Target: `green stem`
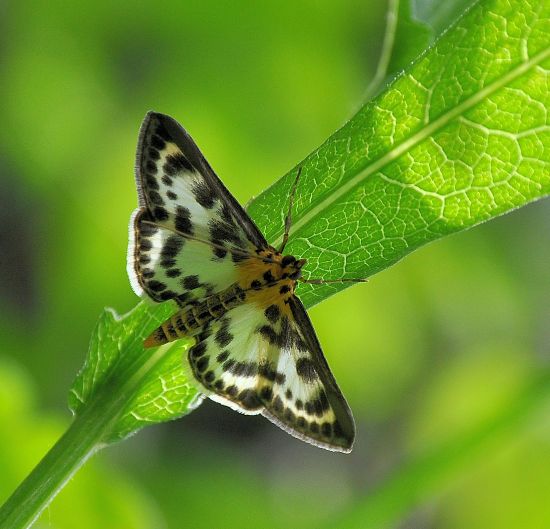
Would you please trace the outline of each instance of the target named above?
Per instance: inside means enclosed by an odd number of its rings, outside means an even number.
[[[392,54],[394,46],[398,18],[399,4],[399,0],[388,0],[388,4],[386,16],[386,24],[382,47],[374,77],[369,84],[365,93],[364,100],[367,101],[375,95],[380,88],[387,75],[388,68]]]
[[[28,528],[49,504],[65,484],[90,457],[109,442],[116,422],[147,376],[169,352],[172,348],[159,348],[152,354],[147,350],[143,350],[135,359],[127,364],[117,364],[109,375],[95,390],[92,398],[79,411],[69,428],[34,469],[0,508],[0,529],[21,529]]]
[[[101,446],[101,441],[106,428],[110,420],[108,414],[99,414],[96,406],[90,406],[80,415],[76,417],[68,429],[27,477],[14,492],[0,509],[0,529],[22,529],[30,526],[74,474]]]

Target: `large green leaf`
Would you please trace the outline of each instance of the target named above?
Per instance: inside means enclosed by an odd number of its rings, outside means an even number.
[[[386,268],[423,244],[465,229],[541,197],[550,192],[550,135],[547,121],[550,9],[535,2],[495,0],[478,4],[409,69],[302,163],[303,169],[293,210],[293,228],[288,250],[309,260],[306,272],[313,277],[338,278],[367,277]],[[145,425],[178,417],[191,410],[198,394],[183,369],[181,359],[187,344],[175,344],[151,352],[143,349],[141,340],[175,309],[169,304],[157,306],[142,304],[121,320],[108,310],[103,314],[94,333],[87,360],[71,391],[70,404],[77,415],[88,406],[110,394],[112,419],[103,437],[104,442],[121,438]],[[249,204],[249,211],[269,240],[276,244],[281,240],[289,190],[296,176],[293,170]],[[344,285],[300,286],[299,294],[309,307],[344,287]]]
[[[394,263],[415,249],[440,237],[463,230],[544,196],[550,191],[550,139],[547,110],[549,105],[548,76],[550,50],[549,5],[535,0],[492,0],[478,3],[423,56],[302,163],[303,170],[293,213],[294,224],[288,250],[309,260],[306,272],[314,277],[335,278],[368,277]],[[288,193],[295,174],[293,170],[252,202],[248,209],[271,242],[280,242]],[[307,306],[312,306],[344,286],[301,286],[298,292]]]

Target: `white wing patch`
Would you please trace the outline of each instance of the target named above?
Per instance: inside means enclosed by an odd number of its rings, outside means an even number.
[[[261,413],[291,434],[304,440],[334,450],[349,452],[354,436],[354,426],[351,414],[330,372],[316,358],[316,352],[296,322],[290,309],[284,303],[271,305],[263,311],[252,303],[246,303],[233,309],[220,319],[205,328],[197,344],[189,350],[190,365],[195,376],[208,391],[211,398],[246,413]]]
[[[238,222],[219,188],[212,184],[212,176],[202,174],[189,160],[193,153],[185,154],[161,121],[153,115],[144,124],[141,132],[137,163],[137,178],[141,207],[133,214],[130,226],[130,241],[128,257],[128,272],[134,289],[139,296],[144,292],[155,301],[163,301],[174,298],[182,304],[192,299],[198,299],[227,287],[238,279],[235,264],[255,252],[255,248]]]

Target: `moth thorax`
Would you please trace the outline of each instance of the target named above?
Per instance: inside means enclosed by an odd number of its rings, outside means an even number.
[[[287,255],[282,258],[281,262],[281,266],[283,269],[283,277],[285,276],[293,280],[297,280],[301,277],[302,271],[302,267],[307,263],[307,259],[301,259],[297,260],[293,255]]]

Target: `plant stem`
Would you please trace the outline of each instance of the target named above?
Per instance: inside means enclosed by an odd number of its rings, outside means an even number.
[[[375,74],[368,86],[364,98],[365,101],[371,99],[377,92],[380,88],[382,83],[386,77],[388,68],[392,54],[394,45],[398,18],[399,4],[399,0],[388,0],[388,4],[386,18],[386,25],[381,52],[379,58]]]
[[[90,399],[78,412],[69,428],[25,479],[0,509],[0,529],[24,529],[29,527],[49,504],[66,483],[93,454],[117,437],[112,437],[113,431],[121,414],[147,376],[169,352],[173,346],[158,349],[153,353],[144,349],[128,365],[119,363],[106,379],[96,387],[94,393]]]
[[[20,529],[29,527],[74,474],[101,446],[101,440],[110,418],[107,414],[98,413],[97,406],[90,406],[80,415],[76,417],[63,435],[8,499],[0,509],[0,529]]]

